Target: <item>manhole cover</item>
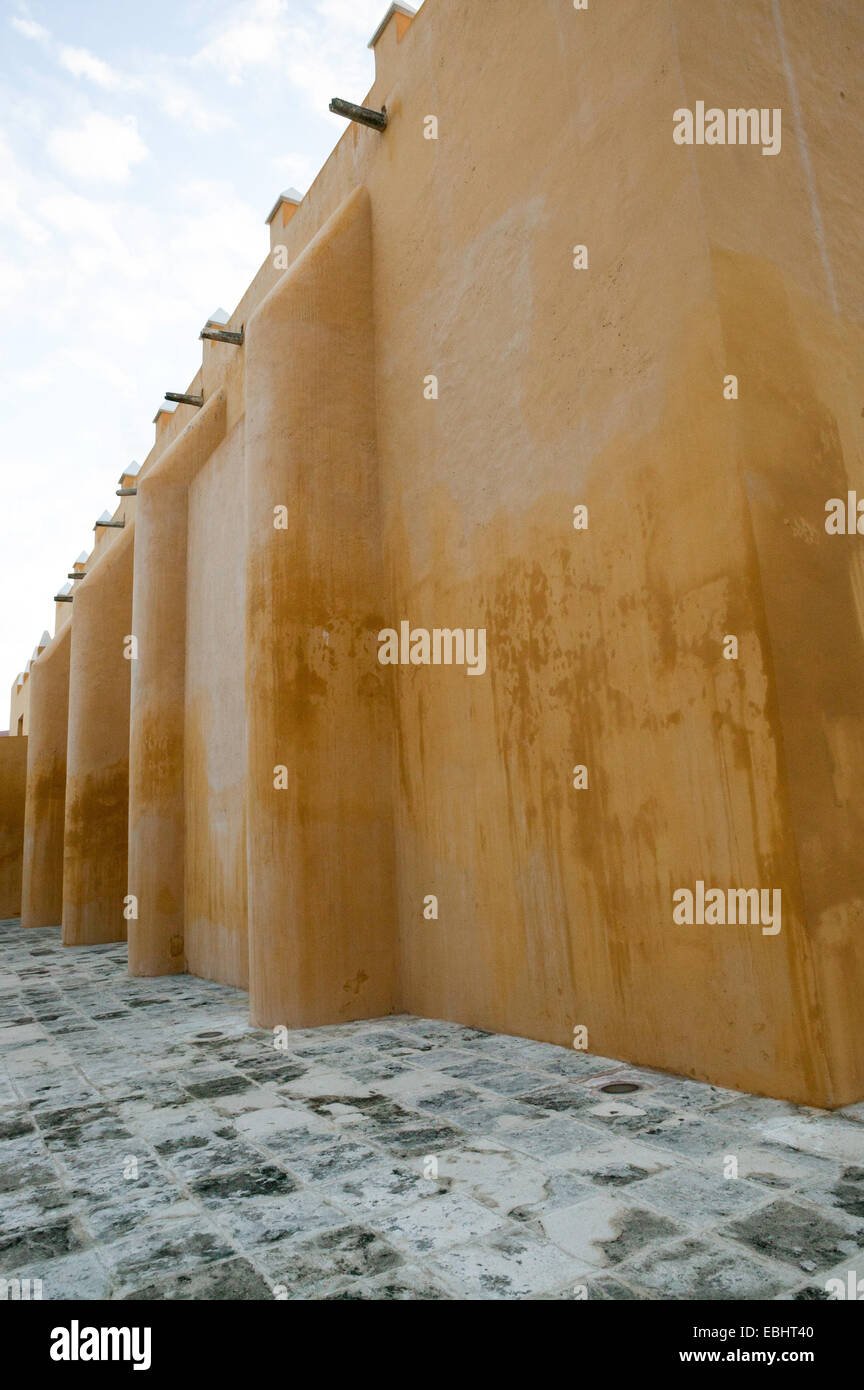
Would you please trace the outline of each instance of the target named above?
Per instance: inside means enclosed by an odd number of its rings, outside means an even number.
[[[611,1094],[625,1094],[638,1091],[641,1087],[637,1084],[633,1083],[620,1082],[607,1084],[600,1088],[603,1092]]]

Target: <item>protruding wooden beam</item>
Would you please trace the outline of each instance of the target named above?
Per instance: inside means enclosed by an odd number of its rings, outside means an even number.
[[[204,399],[203,395],[186,393],[180,393],[165,391],[165,399],[180,404],[188,404],[199,408],[203,406]]]
[[[69,594],[55,594],[54,599],[55,602],[73,602],[73,595]]]
[[[137,487],[125,488],[122,487],[115,490],[118,497],[137,496]]]
[[[329,105],[329,111],[382,132],[386,129],[388,122],[386,107],[382,107],[380,111],[351,103],[339,98],[333,98]]]
[[[67,578],[73,580],[77,580],[85,577],[86,571],[75,571],[67,573]]]
[[[117,520],[97,520],[93,528],[95,530],[100,527],[121,529],[125,527],[125,520],[115,521]]]
[[[238,332],[212,329],[205,327],[199,334],[200,338],[212,341],[225,343],[237,346],[243,345],[244,339],[244,330],[242,329]]]

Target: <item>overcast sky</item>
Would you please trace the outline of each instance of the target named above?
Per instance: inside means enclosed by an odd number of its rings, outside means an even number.
[[[292,185],[305,192],[346,125],[326,109],[333,94],[360,101],[374,78],[374,59],[366,44],[386,11],[389,0],[35,0],[29,4],[3,3],[0,30],[0,518],[5,578],[0,631],[0,729],[9,725],[8,692],[45,628],[53,633],[54,596],[79,551],[91,548],[93,522],[105,507],[113,512],[118,475],[131,459],[144,460],[154,440],[152,420],[166,389],[183,390],[200,365],[199,329],[217,305],[231,311],[270,248],[265,218],[280,191]]]

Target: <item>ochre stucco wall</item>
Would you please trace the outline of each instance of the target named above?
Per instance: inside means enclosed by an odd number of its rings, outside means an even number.
[[[132,673],[129,766],[129,892],[137,899],[137,913],[129,929],[129,964],[132,975],[172,974],[185,969],[184,938],[185,842],[184,741],[187,632],[186,621],[188,496],[189,484],[225,434],[227,416],[224,393],[216,391],[199,414],[193,415],[147,473],[143,468],[138,480],[136,557],[131,625],[139,646]]]
[[[861,825],[864,539],[825,535],[825,500],[863,486],[859,372],[862,324],[860,75],[864,12],[850,0],[812,7],[781,0],[624,0],[578,12],[556,0],[496,0],[495,7],[429,0],[411,25],[389,23],[378,42],[371,106],[388,108],[385,134],[351,124],[292,218],[275,229],[289,269],[266,260],[230,319],[244,346],[205,343],[193,387],[206,401],[167,418],[140,473],[135,553],[130,775],[130,970],[139,975],[189,969],[239,985],[247,979],[256,1023],[319,1024],[403,1009],[567,1044],[583,1024],[590,1050],[800,1102],[833,1107],[864,1096]],[[113,662],[118,587],[99,578],[133,558],[128,528],[77,588],[72,617],[69,788],[122,765],[123,687]],[[405,619],[416,627],[486,627],[488,671],[378,664],[376,633]],[[782,108],[783,150],[675,145],[672,112],[701,100],[722,107]],[[783,927],[675,925],[672,894],[701,880],[710,887],[781,890]],[[92,799],[77,820],[67,801],[64,940],[82,915],[84,869],[112,819]],[[115,930],[107,897],[78,939]],[[739,400],[723,399],[725,374],[739,376]],[[588,506],[589,529],[573,530],[574,505]],[[573,246],[588,246],[589,269],[573,269]],[[439,139],[422,138],[427,114],[439,117]],[[726,635],[738,637],[738,660],[723,659]],[[585,791],[571,785],[578,764],[590,773]],[[428,374],[438,377],[438,400],[423,397]]]
[[[0,918],[6,919],[18,916],[21,910],[22,854],[23,849],[28,740],[26,736],[0,738]]]
[[[124,911],[127,883],[130,661],[124,654],[127,636],[131,635],[134,523],[128,521],[77,585],[72,630],[65,814],[62,939],[66,946],[125,940],[127,922]]]
[[[819,1029],[823,1030],[831,1097],[861,1095],[864,1089],[860,1002],[864,997],[864,878],[860,867],[864,812],[859,790],[864,762],[864,648],[862,642],[864,559],[854,537],[825,534],[825,502],[852,489],[864,496],[864,417],[857,380],[864,357],[864,279],[860,246],[864,199],[864,128],[859,115],[864,84],[849,58],[864,46],[864,12],[859,5],[812,6],[759,0],[749,8],[747,24],[724,25],[727,7],[719,0],[673,6],[688,105],[698,96],[715,103],[749,72],[741,102],[758,89],[761,104],[783,108],[784,152],[753,167],[729,149],[692,150],[704,211],[728,368],[742,379],[741,400],[735,405],[736,448],[747,491],[777,695],[775,727],[780,746],[807,923],[801,950],[811,961]],[[723,24],[723,45],[709,41]]]
[[[396,1008],[395,860],[391,802],[392,706],[377,658],[376,636],[386,612],[375,438],[371,210],[367,192],[353,191],[249,320],[246,343],[248,862],[251,1016],[258,1023],[298,1026],[385,1014]],[[278,506],[286,508],[286,526],[274,526]]]
[[[249,957],[247,928],[245,682],[246,678],[244,557],[246,539],[243,423],[241,419],[189,486],[189,503],[185,729],[184,733],[186,844],[185,911],[187,968],[193,973],[244,988],[248,987]]]
[[[23,927],[57,926],[62,918],[65,804],[71,638],[71,626],[66,624],[30,669],[31,707],[34,715],[32,732],[29,737],[21,915]]]

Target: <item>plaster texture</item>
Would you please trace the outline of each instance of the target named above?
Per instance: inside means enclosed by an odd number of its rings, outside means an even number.
[[[4,915],[19,915],[21,907],[22,876],[28,743],[27,736],[0,739],[0,902]]]
[[[402,1012],[567,1047],[582,1027],[591,1053],[793,1103],[834,1110],[864,1098],[862,821],[864,638],[861,538],[825,532],[826,500],[863,490],[860,373],[864,295],[860,251],[864,138],[860,114],[864,11],[851,0],[807,6],[780,0],[627,0],[578,12],[556,0],[496,0],[496,7],[427,0],[415,20],[397,11],[375,39],[376,80],[364,103],[389,114],[385,133],[350,124],[307,194],[270,219],[271,252],[227,322],[242,346],[205,341],[191,390],[205,402],[161,415],[126,528],[101,538],[72,605],[63,897],[64,941],[99,942],[124,936],[124,895],[133,895],[128,964],[132,975],[192,973],[248,990],[253,1023],[306,1029]],[[377,634],[400,625],[486,630],[488,661],[482,677],[457,666],[380,665]],[[782,111],[782,148],[675,144],[672,113],[698,104]],[[672,894],[697,885],[781,894],[782,926],[677,923]],[[139,640],[131,675],[120,654],[124,631]],[[587,507],[587,529],[573,529],[574,506]]]
[[[22,926],[27,928],[58,925],[62,917],[66,776],[71,642],[71,625],[60,628],[54,639],[33,665],[30,676],[33,729],[28,745],[25,827],[22,872],[23,883],[21,912]]]

